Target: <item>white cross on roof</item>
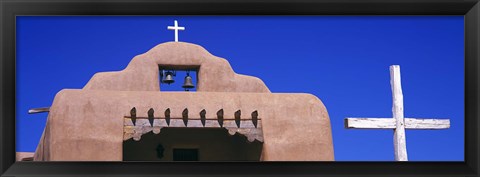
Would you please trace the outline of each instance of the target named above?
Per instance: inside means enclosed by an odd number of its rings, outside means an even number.
[[[178,30],[185,30],[185,27],[182,27],[178,26],[178,23],[176,19],[174,22],[174,26],[168,26],[167,29],[170,30],[175,30],[175,42],[178,42]]]

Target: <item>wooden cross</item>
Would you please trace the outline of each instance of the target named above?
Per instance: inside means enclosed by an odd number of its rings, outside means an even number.
[[[393,118],[345,118],[345,128],[350,129],[394,129],[394,141],[395,161],[408,161],[406,146],[405,129],[420,129],[427,130],[448,129],[450,126],[450,119],[426,119],[408,118],[404,118],[403,97],[401,85],[400,70],[400,65],[391,65],[390,68],[391,85],[393,100],[393,106],[392,110],[393,114]]]
[[[178,26],[178,23],[176,19],[174,22],[174,26],[168,26],[167,29],[170,30],[175,30],[175,42],[178,42],[178,30],[185,30],[185,27],[182,27]]]

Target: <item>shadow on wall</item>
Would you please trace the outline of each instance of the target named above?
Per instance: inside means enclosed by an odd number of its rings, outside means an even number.
[[[231,136],[226,129],[212,128],[162,128],[160,134],[155,134],[151,132],[143,135],[141,141],[128,140],[123,143],[123,161],[198,161],[260,161],[263,143],[257,141],[249,142],[245,136],[237,134]]]

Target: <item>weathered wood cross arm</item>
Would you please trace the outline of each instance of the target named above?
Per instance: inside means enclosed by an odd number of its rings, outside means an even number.
[[[350,129],[396,129],[396,120],[392,118],[346,118],[344,124],[345,122],[345,128]],[[429,130],[442,129],[446,129],[450,128],[450,119],[428,119],[408,118],[404,118],[405,124],[405,129],[416,129]]]

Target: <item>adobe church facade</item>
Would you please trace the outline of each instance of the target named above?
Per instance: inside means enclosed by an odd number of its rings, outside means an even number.
[[[50,108],[46,126],[34,156],[34,161],[126,161],[130,160],[171,161],[184,156],[193,156],[200,161],[234,161],[238,160],[259,161],[334,161],[334,154],[330,121],[326,108],[319,98],[311,94],[297,93],[272,93],[261,79],[235,73],[227,60],[213,55],[199,45],[182,42],[167,42],[158,45],[145,53],[134,57],[124,70],[116,72],[102,72],[95,74],[83,89],[64,89],[57,93]],[[192,70],[197,72],[196,92],[168,92],[162,91],[160,80],[161,69]]]

